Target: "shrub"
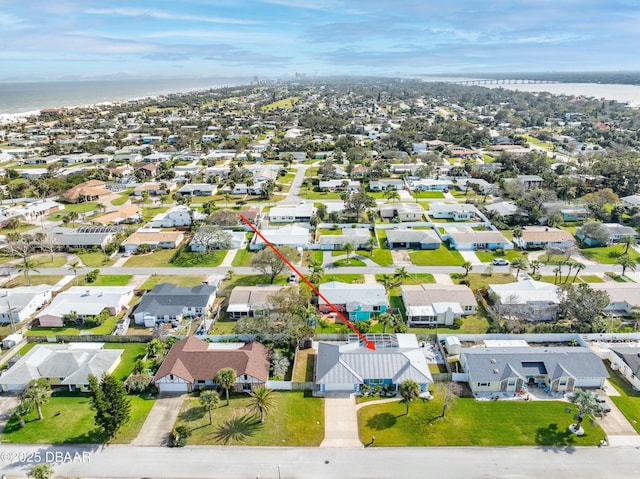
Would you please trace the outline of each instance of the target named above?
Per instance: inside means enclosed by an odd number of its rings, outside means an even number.
[[[95,269],[86,274],[86,280],[88,283],[92,283],[96,281],[100,273],[101,272],[97,269]]]
[[[370,321],[356,321],[353,323],[355,328],[361,333],[366,333],[370,331],[371,325]]]
[[[132,374],[125,380],[124,384],[126,389],[129,394],[133,393],[137,393],[144,392],[149,386],[151,382],[151,377],[146,374]]]
[[[191,435],[191,431],[185,426],[181,425],[174,428],[169,436],[168,447],[183,447],[186,445],[188,437]]]

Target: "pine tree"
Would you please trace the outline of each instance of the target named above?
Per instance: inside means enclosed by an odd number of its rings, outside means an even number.
[[[92,406],[96,412],[95,417],[95,424],[103,428],[110,437],[114,437],[119,429],[130,419],[130,401],[127,397],[127,392],[122,382],[110,375],[104,374],[100,381],[93,375],[89,375],[89,386],[91,397]]]

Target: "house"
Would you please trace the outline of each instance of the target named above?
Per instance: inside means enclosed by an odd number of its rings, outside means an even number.
[[[139,173],[142,177],[147,179],[154,178],[157,174],[158,168],[158,164],[150,162],[146,162],[144,163],[134,164],[134,173]]]
[[[351,180],[333,179],[331,180],[323,180],[319,181],[318,187],[323,191],[340,191],[355,192],[360,189],[360,182],[356,180]]]
[[[510,217],[520,213],[521,209],[513,203],[508,201],[502,201],[494,203],[483,206],[487,212],[491,212],[498,215],[506,217]]]
[[[348,243],[352,245],[354,250],[370,249],[370,241],[372,237],[368,228],[342,228],[342,235],[320,235],[318,242],[320,250],[340,250],[344,249],[344,245]]]
[[[465,315],[475,314],[477,306],[475,296],[469,287],[464,285],[451,285],[445,286],[437,284],[422,284],[418,285],[401,285],[401,297],[405,305],[407,320],[410,326],[429,325],[439,325],[452,326],[456,320]]]
[[[640,300],[639,289],[637,283],[628,283],[606,282],[604,283],[596,283],[590,284],[593,290],[605,291],[609,297],[609,304],[604,308],[604,312],[625,316],[631,314],[634,309],[640,308]]]
[[[571,222],[584,221],[590,218],[591,214],[588,208],[583,205],[572,205],[559,201],[554,201],[550,202],[546,202],[542,203],[542,209],[548,217],[558,213],[564,222]]]
[[[404,181],[401,179],[382,179],[378,180],[371,180],[369,183],[369,191],[387,191],[394,190],[398,191],[404,189]]]
[[[420,204],[416,203],[393,203],[389,204],[383,204],[379,205],[380,216],[384,219],[389,220],[396,218],[403,222],[418,221],[422,221],[424,214],[424,210]]]
[[[421,179],[413,178],[409,180],[409,189],[412,191],[438,191],[447,190],[453,187],[453,182],[450,180],[435,179],[427,178]]]
[[[232,291],[228,301],[227,312],[228,319],[238,319],[248,316],[259,316],[263,314],[266,308],[267,299],[270,295],[279,291],[286,287],[283,285],[258,285],[254,286],[236,286]]]
[[[623,207],[627,209],[638,208],[640,208],[640,195],[631,195],[629,196],[621,197],[620,200]]]
[[[0,289],[0,323],[8,324],[10,323],[17,324],[25,320],[35,313],[38,309],[51,300],[53,287],[49,285],[43,284],[44,285],[18,287],[7,289]]]
[[[389,249],[429,249],[433,250],[439,248],[442,242],[436,232],[432,230],[392,229],[386,230],[387,244]]]
[[[167,212],[156,215],[148,225],[150,228],[170,228],[190,226],[194,220],[201,220],[206,217],[204,214],[186,205],[178,205],[168,210]]]
[[[216,387],[213,378],[221,369],[230,368],[234,370],[237,378],[233,390],[237,392],[250,392],[253,388],[265,385],[269,377],[269,350],[261,344],[256,342],[246,343],[208,343],[193,336],[189,336],[174,344],[154,377],[153,382],[161,393],[168,392],[181,392],[185,393],[200,389]]]
[[[221,243],[226,240],[220,237],[213,237],[207,232],[207,228],[200,227],[198,231],[194,234],[193,238],[189,245],[190,250],[194,252],[202,252],[219,249],[241,249],[246,247],[247,241],[246,233],[243,231],[227,231],[229,241],[228,246]]]
[[[557,319],[558,307],[560,300],[558,286],[548,283],[529,279],[506,284],[490,284],[487,292],[495,298],[495,305],[499,313],[508,319],[532,321],[552,321]]]
[[[52,386],[67,386],[69,390],[88,391],[89,375],[100,377],[104,374],[112,374],[120,363],[123,349],[104,349],[104,343],[82,342],[80,343],[56,344],[38,344],[29,351],[0,377],[0,385],[3,391],[22,391],[30,381],[42,378],[48,379]]]
[[[50,304],[36,315],[40,326],[51,327],[63,327],[65,316],[75,313],[80,321],[87,317],[96,316],[106,309],[111,316],[116,316],[126,309],[133,298],[133,288],[126,286],[73,286],[67,290],[59,292]]]
[[[174,185],[169,183],[149,183],[144,183],[135,187],[133,191],[134,196],[141,197],[145,191],[151,196],[158,196],[168,194]]]
[[[184,232],[180,231],[163,231],[158,228],[140,228],[139,230],[131,234],[121,245],[124,251],[136,251],[139,246],[143,244],[146,244],[150,245],[152,249],[156,248],[173,249],[177,248],[184,240]]]
[[[609,348],[609,353],[607,357],[610,361],[611,369],[618,372],[630,383],[634,390],[639,391],[640,389],[640,347],[624,345],[611,345]]]
[[[605,246],[621,242],[622,239],[626,237],[630,237],[636,240],[639,236],[637,231],[631,227],[624,226],[618,223],[601,223],[602,227],[606,229],[608,233],[608,238],[606,242],[599,241],[585,234],[582,228],[579,228],[576,232],[576,237],[589,246]]]
[[[290,225],[272,228],[265,228],[260,231],[261,235],[271,243],[276,246],[289,246],[295,248],[300,248],[307,249],[310,243],[310,234],[309,229],[300,226]],[[259,250],[265,248],[266,244],[262,238],[258,235],[254,235],[250,244],[250,250]]]
[[[2,215],[0,215],[0,223],[3,223],[10,218],[14,217],[20,219],[21,221],[33,223],[44,216],[64,209],[64,205],[51,200],[41,200],[28,203],[23,206],[14,206],[2,210]]]
[[[208,184],[193,184],[189,183],[182,186],[176,193],[180,195],[187,196],[212,196],[216,193],[217,189],[216,185]]]
[[[428,213],[432,218],[439,219],[451,219],[455,221],[469,221],[477,215],[478,211],[475,206],[470,204],[456,203],[432,202],[430,205],[430,209]]]
[[[71,203],[76,203],[88,201],[95,201],[101,198],[109,197],[111,195],[111,191],[106,187],[106,183],[104,181],[94,180],[90,180],[79,184],[71,188],[61,195],[63,199]]]
[[[552,248],[562,250],[575,246],[575,241],[572,235],[567,231],[556,228],[546,227],[528,226],[523,229],[520,237],[514,237],[514,242],[520,246],[523,250],[534,249],[539,249]]]
[[[168,283],[162,283],[155,286],[152,290],[145,293],[135,309],[133,316],[135,323],[147,327],[154,327],[160,323],[167,323],[178,324],[185,317],[195,318],[207,316],[216,298],[218,285],[202,284],[192,287],[181,287]]]
[[[319,289],[320,294],[318,300],[319,309],[321,313],[331,313],[336,312],[331,305],[341,312],[347,312],[349,320],[370,320],[374,314],[385,312],[388,307],[388,302],[385,289],[383,285],[378,283],[372,284],[349,284],[336,281],[326,283],[320,284]]]
[[[388,392],[396,392],[403,381],[412,380],[419,384],[421,392],[426,394],[429,386],[433,381],[426,359],[418,343],[416,335],[408,334],[395,334],[379,337],[366,335],[367,340],[375,341],[375,350],[369,349],[357,339],[347,343],[339,343],[319,342],[314,374],[314,381],[318,385],[320,393],[339,392],[361,392],[365,386],[369,388],[381,387]]]
[[[61,249],[78,248],[98,248],[104,250],[105,247],[115,241],[117,234],[123,229],[119,226],[99,226],[82,226],[75,229],[63,227],[57,227],[53,229],[53,243]]]
[[[141,209],[136,205],[125,205],[114,211],[93,219],[93,221],[102,225],[129,223],[137,223],[143,220]]]
[[[579,388],[603,388],[605,380],[609,375],[601,359],[587,347],[552,347],[508,346],[506,347],[483,347],[461,348],[460,363],[468,378],[469,385],[473,393],[523,393],[530,388],[537,387],[549,392],[567,393]]]
[[[544,181],[540,176],[536,175],[517,175],[516,180],[519,184],[524,185],[526,189],[539,188],[541,187]]]
[[[452,248],[459,251],[480,250],[513,249],[513,243],[506,239],[500,231],[494,230],[474,230],[470,228],[457,228],[454,230],[449,230],[446,237],[449,241]]]
[[[309,222],[315,211],[315,207],[311,204],[307,204],[303,202],[297,205],[289,205],[272,207],[268,214],[270,222]]]

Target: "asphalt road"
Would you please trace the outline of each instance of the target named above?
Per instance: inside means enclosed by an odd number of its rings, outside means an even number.
[[[416,448],[383,448],[373,447],[361,449],[206,447],[189,447],[177,449],[157,447],[109,446],[42,446],[1,445],[0,450],[0,471],[10,478],[24,477],[38,455],[54,465],[55,477],[104,478],[117,478],[246,479],[250,478],[361,479],[384,478],[420,479],[431,478],[445,479],[504,478],[516,479],[533,478],[640,478],[640,452],[635,448],[622,447],[584,448]]]

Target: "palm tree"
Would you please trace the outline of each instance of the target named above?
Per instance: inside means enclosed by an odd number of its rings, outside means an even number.
[[[273,390],[267,388],[261,385],[250,393],[251,399],[250,403],[252,408],[257,411],[260,417],[260,422],[264,424],[265,417],[275,406],[275,398],[273,394]]]
[[[22,428],[26,427],[26,422],[25,424],[24,416],[30,411],[29,404],[23,401],[22,401],[13,409],[13,414],[18,418],[21,429]]]
[[[324,269],[321,263],[317,262],[315,260],[309,263],[309,269],[310,273],[309,276],[309,280],[313,285],[318,285],[322,279],[324,273]]]
[[[622,276],[624,276],[626,272],[627,268],[634,272],[636,269],[636,262],[632,259],[627,254],[623,254],[625,255],[622,255],[616,259],[616,264],[620,265],[622,268]]]
[[[523,231],[522,227],[518,226],[517,226],[515,227],[514,227],[512,232],[513,236],[514,239],[516,240],[522,237],[522,233]]]
[[[582,423],[585,415],[589,415],[598,417],[602,417],[604,413],[602,406],[597,401],[597,396],[594,392],[577,389],[569,395],[568,399],[578,407],[578,413],[576,416],[576,423],[571,425],[570,429],[576,434],[580,434]]]
[[[469,272],[473,269],[473,265],[472,265],[471,261],[465,261],[462,265],[462,266],[465,270],[465,276],[468,276]]]
[[[573,271],[574,264],[573,262],[567,261],[566,264],[568,267],[568,271],[565,277],[565,281],[563,282],[567,283],[568,280],[571,275],[572,269]]]
[[[628,254],[628,253],[630,246],[634,245],[638,242],[637,241],[635,237],[630,235],[625,235],[620,239],[620,243],[626,245],[625,248],[624,255]]]
[[[72,228],[76,227],[75,226],[75,221],[79,220],[79,213],[75,211],[68,212],[65,216],[63,221],[70,222],[72,223]]]
[[[383,274],[382,277],[381,281],[387,291],[387,292],[396,285],[396,281],[394,277],[388,274]]]
[[[394,190],[389,190],[385,191],[384,195],[387,199],[392,201],[393,202],[395,200],[399,201],[400,200],[400,196],[398,191]]]
[[[405,267],[399,267],[398,269],[397,267],[394,273],[394,278],[396,282],[401,284],[401,283],[409,277],[409,274]]]
[[[350,255],[354,250],[354,246],[352,243],[348,242],[346,243],[344,243],[343,248],[344,249],[347,256],[346,261],[347,264],[350,263]]]
[[[583,264],[578,262],[574,262],[573,266],[575,270],[575,274],[573,279],[572,282],[575,282],[579,273],[584,269],[587,267]]]
[[[225,390],[227,405],[229,405],[229,391],[234,385],[237,379],[236,373],[234,369],[230,368],[223,368],[217,372],[214,378],[214,382],[218,383]]]
[[[45,378],[41,378],[32,380],[29,382],[22,394],[22,398],[23,402],[32,403],[35,407],[37,411],[39,420],[43,420],[43,416],[41,406],[49,401],[51,390],[49,380]]]
[[[396,323],[396,318],[392,314],[385,312],[379,315],[377,319],[379,323],[383,325],[383,334],[386,333],[387,328],[388,326],[392,326]]]
[[[420,387],[416,381],[409,379],[402,382],[399,389],[402,397],[406,404],[406,415],[409,416],[409,406],[410,402],[418,398],[420,394]]]
[[[67,267],[71,270],[72,270],[75,276],[75,283],[77,286],[78,282],[78,278],[77,277],[78,271],[81,267],[80,262],[78,261],[76,261],[74,262]]]
[[[209,417],[209,425],[213,424],[212,423],[212,416],[211,411],[216,408],[220,400],[219,396],[217,392],[212,390],[207,390],[200,393],[199,401],[202,406],[207,410]]]
[[[21,266],[19,267],[18,271],[24,274],[26,279],[29,286],[31,285],[30,272],[34,272],[38,273],[40,271],[36,267],[37,264],[32,260],[25,257],[23,261]]]
[[[369,249],[370,255],[370,257],[373,253],[373,251],[378,245],[377,239],[374,237],[370,237],[367,241],[367,248]]]
[[[518,278],[518,277],[521,270],[525,270],[529,267],[528,266],[527,260],[521,257],[515,257],[511,262],[511,268],[516,270],[516,276],[515,278],[517,282]]]
[[[540,261],[536,260],[532,260],[530,264],[531,272],[532,275],[536,275],[539,270],[541,266],[541,265]]]
[[[20,223],[19,219],[15,217],[10,217],[6,222],[5,228],[13,229],[17,234],[17,228],[20,227]]]

